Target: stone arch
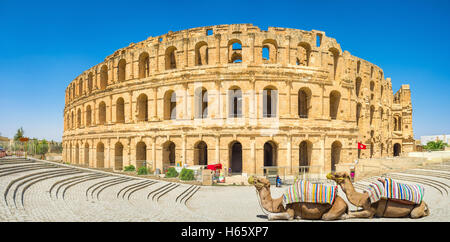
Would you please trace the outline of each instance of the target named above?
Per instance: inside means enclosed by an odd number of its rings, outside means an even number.
[[[106,123],[106,105],[104,101],[102,101],[99,103],[98,110],[98,119],[99,117],[98,121],[100,125],[102,125]]]
[[[136,168],[139,169],[139,168],[144,166],[144,162],[145,164],[147,161],[147,147],[145,143],[146,142],[141,141],[136,144]]]
[[[89,166],[90,160],[90,150],[89,143],[87,142],[85,142],[84,151],[84,164],[85,166]]]
[[[176,54],[177,48],[173,46],[171,46],[167,48],[165,52],[165,66],[166,70],[175,69],[177,68],[177,61]]]
[[[308,118],[309,114],[310,106],[311,95],[312,97],[311,90],[307,87],[303,87],[299,89],[298,94],[298,114],[300,118]]]
[[[339,107],[341,95],[338,91],[334,90],[335,91],[330,92],[329,101],[329,107],[330,117],[333,121],[334,120],[338,119],[339,113]]]
[[[85,117],[86,126],[90,126],[92,123],[92,119],[91,121],[92,116],[92,112],[91,107],[90,105],[87,105],[86,110],[86,119]]]
[[[229,166],[231,169],[233,174],[240,173],[242,173],[243,167],[242,159],[243,161],[242,152],[242,144],[238,141],[235,140],[235,141],[230,142],[229,147]]]
[[[144,52],[139,55],[139,78],[145,78],[149,76],[150,70],[150,65],[149,54],[146,52]]]
[[[268,141],[264,143],[263,151],[264,149],[264,166],[277,166],[278,151],[278,147],[276,143],[272,141]]]
[[[119,97],[116,101],[116,123],[125,123],[125,110],[124,99],[121,97]]]
[[[339,50],[333,47],[329,49],[330,54],[332,58],[333,64],[332,63],[332,68],[330,72],[333,74],[331,75],[334,80],[336,79],[337,75],[338,66],[339,62],[339,54],[340,56]]]
[[[194,146],[194,165],[207,165],[208,163],[208,148],[207,144],[203,141],[198,141]]]
[[[242,43],[240,40],[236,39],[233,39],[228,41],[228,63],[239,63],[243,62],[242,47]]]
[[[124,147],[121,142],[117,141],[114,147],[114,170],[119,170],[119,171],[123,170],[123,149]]]
[[[146,94],[143,93],[139,95],[137,99],[137,120],[140,121],[148,121],[148,98]]]
[[[104,168],[105,166],[104,162],[105,160],[104,150],[105,148],[103,143],[101,142],[100,141],[97,145],[96,152],[96,167],[99,168]]]
[[[229,107],[229,117],[231,118],[235,118],[242,117],[242,99],[243,101],[242,95],[242,91],[240,87],[236,86],[233,86],[228,89]]]
[[[266,48],[268,52],[267,58],[265,59],[264,55],[263,55],[262,55],[263,61],[263,62],[272,63],[276,63],[277,61],[277,57],[278,47],[276,41],[273,39],[267,39],[262,42],[262,53],[263,54],[263,50]]]
[[[340,159],[342,147],[342,145],[340,141],[334,141],[331,146],[331,169],[332,171],[336,171],[336,165],[340,163]]]
[[[263,90],[263,117],[276,117],[277,115],[278,90],[273,86],[266,86]]]
[[[296,64],[302,66],[309,66],[310,64],[311,47],[309,43],[304,42],[300,42],[297,47],[297,60]]]
[[[311,165],[311,158],[313,145],[311,141],[307,140],[305,140],[301,142],[299,146],[299,166],[309,166]],[[304,168],[300,168],[299,171],[307,171],[309,170],[308,167]]]
[[[93,73],[91,72],[89,72],[88,77],[87,85],[87,89],[89,93],[92,92],[93,88]]]
[[[102,66],[100,70],[100,89],[102,90],[106,89],[106,88],[108,84],[108,68],[106,64]]]
[[[77,128],[81,128],[82,122],[81,124],[82,116],[81,110],[82,109],[78,108],[77,113]]]
[[[176,153],[176,146],[174,142],[170,141],[166,141],[162,146],[163,151],[162,153],[163,157],[162,158],[164,167],[169,166],[173,166],[175,165]]]
[[[120,59],[118,63],[118,68],[117,72],[118,78],[119,83],[121,81],[125,81],[126,79],[126,64],[127,64],[125,59]]]
[[[355,83],[356,81],[355,86],[355,93],[358,98],[360,94],[361,85],[362,83],[362,79],[359,77],[357,77]]]
[[[78,83],[78,96],[82,96],[83,94],[83,80],[81,77]]]
[[[196,118],[201,118],[201,119],[209,117],[208,116],[208,92],[206,88],[202,87],[198,87],[195,91],[195,113]]]
[[[177,99],[176,92],[172,90],[167,90],[164,96],[164,119],[167,120],[174,120],[178,117],[176,115]]]
[[[196,66],[207,65],[209,60],[208,45],[206,42],[202,41],[195,45],[195,64]]]

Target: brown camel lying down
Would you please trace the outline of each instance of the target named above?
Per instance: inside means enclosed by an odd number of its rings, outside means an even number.
[[[319,220],[317,219],[328,220],[336,220],[345,218],[344,214],[348,211],[348,207],[345,201],[340,197],[336,195],[336,198],[333,205],[328,204],[310,203],[296,203],[286,204],[286,209],[283,205],[283,195],[279,198],[273,199],[270,192],[270,182],[265,178],[259,178],[251,176],[248,180],[249,184],[253,184],[255,187],[259,196],[262,207],[269,212],[268,219],[271,220],[281,220],[304,219]]]
[[[425,202],[422,201],[419,205],[408,201],[383,198],[374,203],[370,203],[370,201],[368,193],[362,193],[356,192],[348,174],[344,172],[339,172],[335,173],[328,173],[327,178],[335,181],[342,189],[346,195],[350,203],[358,207],[362,207],[363,211],[349,212],[346,218],[371,218],[374,216],[380,217],[399,218],[404,217],[419,218],[424,217],[429,215],[429,209]]]

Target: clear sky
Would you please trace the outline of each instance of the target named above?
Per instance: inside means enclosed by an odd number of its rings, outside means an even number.
[[[58,140],[62,140],[65,87],[83,71],[101,62],[116,50],[157,35],[189,28],[222,24],[251,23],[263,29],[269,26],[325,31],[327,36],[335,38],[344,50],[375,64],[383,69],[386,77],[392,77],[394,93],[404,84],[410,84],[412,91],[414,133],[417,139],[422,135],[450,134],[450,0],[434,1],[366,1],[327,0],[317,1],[247,1],[243,0],[211,1],[96,1],[32,1],[0,0],[0,132],[2,136],[13,137],[17,129],[22,126],[26,136]]]

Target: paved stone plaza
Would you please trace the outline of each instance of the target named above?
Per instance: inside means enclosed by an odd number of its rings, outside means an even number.
[[[156,180],[123,175],[39,160],[26,160],[22,158],[1,158],[0,163],[0,191],[2,195],[0,205],[0,221],[267,221],[263,211],[259,206],[254,187],[250,186],[201,186]],[[401,173],[393,173],[387,174],[405,183],[414,182],[425,185],[425,199],[431,211],[430,216],[415,220],[407,218],[399,219],[354,219],[350,221],[450,221],[450,205],[448,195],[450,188],[450,164],[440,164],[405,171]],[[279,197],[286,187],[280,188],[272,187],[272,197]],[[357,189],[364,188],[365,184],[373,178],[368,178],[354,184]],[[340,191],[341,197],[346,196]],[[351,210],[357,209],[351,206]]]

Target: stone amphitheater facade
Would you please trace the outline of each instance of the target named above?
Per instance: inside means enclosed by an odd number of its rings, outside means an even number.
[[[325,172],[335,169],[338,164],[351,163],[358,158],[397,156],[414,149],[411,96],[409,85],[405,85],[394,95],[390,78],[385,78],[381,68],[342,49],[336,40],[317,30],[305,31],[296,29],[273,27],[263,30],[250,24],[233,24],[194,28],[165,34],[132,44],[116,51],[102,62],[83,72],[68,85],[65,96],[63,146],[63,159],[67,162],[93,167],[120,170],[131,164],[137,167],[146,166],[164,171],[168,167],[176,164],[199,165],[220,163],[234,173],[263,174],[264,166],[282,166],[289,174],[297,172],[299,166],[318,166]],[[357,150],[357,141],[367,145],[367,150]]]

